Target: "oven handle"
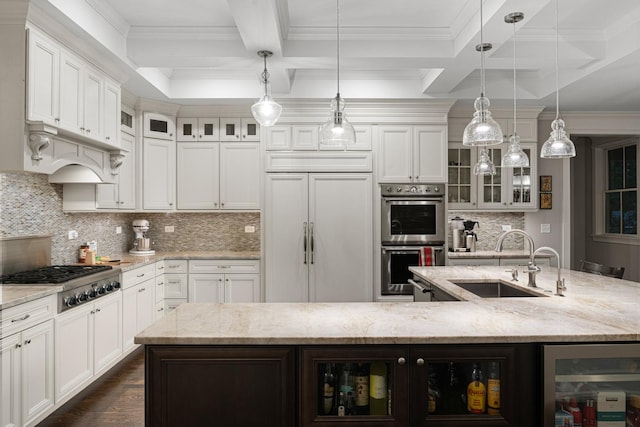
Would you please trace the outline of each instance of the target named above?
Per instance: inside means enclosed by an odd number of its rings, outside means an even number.
[[[429,293],[433,291],[422,284],[422,282],[418,283],[411,279],[408,279],[408,283],[412,285],[416,288],[421,292],[424,293]]]

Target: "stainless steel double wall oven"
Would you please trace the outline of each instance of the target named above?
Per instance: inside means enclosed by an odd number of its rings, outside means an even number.
[[[381,287],[381,295],[413,295],[413,286],[408,281],[412,276],[408,269],[409,266],[416,266],[420,264],[421,249],[427,247],[431,250],[431,265],[445,265],[445,255],[444,246],[446,235],[445,184],[381,184]]]

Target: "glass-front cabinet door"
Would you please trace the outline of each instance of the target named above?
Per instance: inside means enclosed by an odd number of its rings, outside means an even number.
[[[463,209],[474,208],[476,205],[476,178],[472,172],[473,167],[476,161],[476,150],[457,143],[450,143],[448,151],[448,200],[450,209]]]
[[[509,192],[510,192],[509,208],[520,209],[531,209],[537,207],[537,178],[534,173],[537,169],[537,147],[535,143],[521,143],[523,150],[527,155],[530,163],[528,167],[512,168],[509,180],[510,186]]]
[[[621,344],[543,345],[544,369],[544,427],[567,426],[571,427],[580,425],[584,427],[607,426],[640,426],[640,343]]]
[[[379,348],[365,347],[338,346],[326,348],[302,348],[303,371],[301,385],[301,426],[320,426],[361,425],[387,427],[403,427],[409,425],[407,386],[408,370],[405,347],[380,346]]]

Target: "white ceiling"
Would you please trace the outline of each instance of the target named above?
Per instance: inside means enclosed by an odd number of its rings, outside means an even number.
[[[256,55],[257,50],[271,50],[275,54],[268,61],[274,98],[279,99],[331,99],[336,93],[336,0],[39,0],[49,3],[77,22],[85,20],[83,13],[99,15],[81,25],[138,72],[124,86],[137,95],[189,104],[258,99],[261,91],[259,79],[263,60]],[[474,50],[480,39],[480,0],[340,0],[340,93],[347,99],[380,99],[393,98],[420,99],[439,98],[473,100],[480,92],[480,54]],[[640,111],[640,2],[636,0],[559,0],[560,66],[560,103],[562,111]],[[503,22],[506,14],[517,11],[524,12],[525,19],[517,25],[517,97],[520,105],[537,105],[555,108],[555,0],[483,0],[484,40],[494,45],[486,55],[486,93],[494,105],[509,105],[513,100],[513,25]]]

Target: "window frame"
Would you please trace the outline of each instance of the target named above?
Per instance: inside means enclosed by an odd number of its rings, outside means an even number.
[[[600,242],[615,243],[631,245],[640,245],[640,230],[636,229],[636,234],[608,233],[606,230],[606,196],[609,191],[608,186],[609,175],[608,166],[608,151],[614,149],[635,145],[636,149],[636,196],[640,201],[640,177],[638,173],[640,169],[640,138],[627,136],[619,139],[593,148],[594,153],[593,160],[594,164],[593,185],[593,202],[594,210],[593,214],[594,228],[593,240]],[[640,209],[636,208],[636,221],[640,220]],[[621,194],[625,189],[620,189]]]

